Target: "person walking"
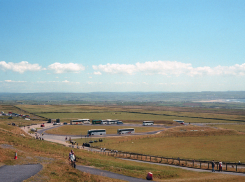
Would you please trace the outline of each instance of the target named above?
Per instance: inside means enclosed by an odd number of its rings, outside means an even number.
[[[71,157],[72,153],[74,153],[72,149],[69,154],[69,161],[70,159],[70,155]]]
[[[223,162],[219,161],[219,172],[222,172],[222,163]]]
[[[70,154],[70,159],[72,167],[76,168],[75,160],[76,162],[74,152],[72,152],[71,156]]]
[[[213,159],[212,164],[212,172],[215,172],[214,167],[215,169],[215,163]]]

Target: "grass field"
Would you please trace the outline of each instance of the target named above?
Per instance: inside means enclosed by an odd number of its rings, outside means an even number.
[[[167,122],[172,122],[174,119],[185,120],[186,123],[201,123],[199,122],[208,123],[214,123],[241,122],[245,120],[245,116],[243,111],[237,110],[218,109],[196,108],[187,108],[167,107],[135,106],[95,106],[73,105],[17,105],[22,109],[40,116],[53,119],[56,118],[62,119],[62,121],[66,122],[72,119],[84,118],[97,119],[117,119],[125,121],[132,121],[153,120],[160,123]]]
[[[210,125],[208,126],[214,127],[226,129],[231,129],[235,130],[239,132],[245,132],[245,124],[225,124],[221,125]]]
[[[140,153],[148,152],[149,154],[158,152],[162,155],[166,155],[187,158],[205,159],[208,158],[231,161],[238,160],[238,158],[234,158],[235,155],[240,156],[239,160],[243,163],[244,146],[244,135],[239,135],[233,132],[228,132],[224,131],[218,132],[214,129],[209,130],[205,128],[200,129],[196,127],[190,128],[177,127],[154,137],[141,136],[135,137],[122,137],[106,138],[103,143],[107,149],[117,147],[116,150],[120,150],[120,146],[124,151],[130,151],[134,150]],[[70,149],[61,145],[44,141],[36,140],[28,136],[23,137],[20,128],[9,125],[10,120],[6,119],[0,119],[0,165],[7,164],[9,165],[35,163],[41,163],[43,166],[43,170],[31,178],[26,181],[34,181],[82,181],[109,182],[120,181],[99,176],[100,177],[81,172],[70,167],[67,159]],[[154,175],[154,181],[178,181],[209,182],[213,181],[236,182],[240,182],[245,181],[244,177],[230,175],[226,175],[214,173],[200,173],[169,167],[138,163],[129,161],[124,161],[113,157],[101,155],[82,150],[74,149],[78,160],[78,164],[87,165],[114,172],[144,179],[150,170]],[[45,107],[47,111],[51,108],[58,111],[63,108],[56,106],[29,106],[23,110],[32,109],[32,113],[35,109],[41,112],[40,108]],[[6,113],[8,110],[13,112],[16,107],[4,106],[0,106]],[[65,111],[68,107],[71,113],[74,108],[80,110],[82,106],[63,106]],[[16,150],[18,150],[18,160],[13,159]],[[93,106],[86,106],[87,111],[95,109]],[[21,122],[25,122],[17,118],[10,121]],[[2,144],[10,147],[1,148]],[[114,108],[105,108],[103,112],[107,109],[112,110]],[[34,121],[27,121],[28,125]],[[82,130],[78,129],[79,136]],[[130,111],[129,107],[124,109]],[[142,127],[142,129],[147,129],[147,127]],[[89,128],[84,128],[86,132]],[[136,132],[141,132],[137,128]],[[199,130],[196,132],[189,130]],[[114,117],[105,117],[109,119]],[[111,129],[115,131],[116,127]],[[226,150],[223,146],[227,146]]]
[[[145,132],[161,130],[165,128],[159,127],[134,127],[116,126],[98,125],[66,125],[68,126],[63,126],[46,131],[46,132],[51,134],[68,135],[86,135],[88,130],[93,129],[106,129],[106,134],[117,134],[117,129],[130,128],[135,128],[135,132],[137,133],[141,133]]]
[[[156,156],[171,157],[178,158],[202,160],[220,160],[228,162],[236,162],[241,161],[245,162],[245,156],[243,155],[245,150],[245,135],[236,133],[235,131],[225,130],[221,130],[215,131],[215,129],[208,130],[208,128],[201,128],[195,127],[195,131],[192,131],[193,128],[189,129],[184,127],[179,127],[183,129],[174,130],[169,132],[165,130],[162,134],[150,136],[134,136],[119,138],[104,138],[103,144],[99,142],[91,145],[100,147],[104,147],[110,149],[114,149],[127,152],[138,153]],[[77,143],[82,143],[85,141],[78,138]]]
[[[34,163],[41,163],[43,166],[43,170],[36,175],[27,180],[27,182],[32,181],[50,181],[54,182],[63,181],[76,181],[111,182],[121,181],[120,180],[112,179],[100,176],[100,177],[81,172],[71,167],[68,162],[68,154],[70,149],[61,145],[44,141],[36,140],[32,138],[19,136],[22,132],[18,127],[10,126],[9,130],[0,129],[0,145],[4,144],[10,147],[6,148],[0,148],[0,163],[10,165]],[[78,160],[77,164],[87,165],[114,172],[144,179],[149,171],[153,172],[155,181],[198,181],[200,182],[217,180],[218,181],[237,181],[235,182],[243,181],[245,178],[237,176],[225,175],[209,173],[198,173],[175,168],[147,164],[143,164],[129,161],[125,161],[108,156],[100,155],[86,151],[74,149]],[[14,160],[13,157],[16,150],[18,150],[18,160]]]

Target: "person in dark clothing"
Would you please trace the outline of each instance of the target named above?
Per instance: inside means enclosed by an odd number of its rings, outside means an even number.
[[[215,163],[213,159],[212,164],[212,172],[215,172],[214,167],[215,169]]]

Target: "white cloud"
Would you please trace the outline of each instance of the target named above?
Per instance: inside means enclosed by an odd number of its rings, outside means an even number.
[[[69,83],[69,81],[67,80],[65,80],[61,82],[65,83]]]
[[[27,81],[17,81],[9,80],[5,80],[5,82],[10,83],[25,83]]]
[[[172,76],[170,75],[176,76],[185,75],[194,76],[211,75],[209,76],[220,75],[230,75],[241,76],[245,75],[245,63],[240,65],[236,64],[232,66],[227,66],[207,67],[209,66],[202,67],[198,67],[194,68],[190,63],[185,63],[174,61],[152,61],[154,62],[136,63],[135,65],[131,64],[125,65],[127,64],[115,64],[97,65],[99,66],[93,65],[93,69],[98,71],[96,72],[100,73],[103,72],[111,74],[127,74],[132,75],[138,73],[142,73],[146,75],[161,74],[161,75]]]
[[[50,70],[53,70],[54,72],[59,74],[62,73],[73,72],[77,73],[77,72],[85,70],[85,67],[83,65],[79,64],[71,63],[66,63],[68,64],[64,63],[64,64],[56,62],[57,63],[54,63],[48,66],[49,71]]]
[[[102,82],[89,82],[88,80],[87,84],[90,85],[95,85],[102,84]]]
[[[124,73],[132,75],[133,74],[137,71],[136,68],[136,66],[134,65],[128,64],[130,65],[122,64],[112,64],[108,63],[107,65],[97,65],[99,66],[94,65],[92,66],[94,70],[98,70],[104,72],[112,74]]]
[[[94,75],[101,75],[102,74],[99,70],[98,72],[94,72]]]
[[[154,61],[154,62],[136,63],[137,71],[144,72],[142,73],[149,74],[154,74],[171,75],[179,75],[187,72],[192,68],[190,64],[183,63],[175,61]]]
[[[132,82],[115,82],[116,85],[137,85]]]
[[[24,73],[26,71],[38,71],[43,70],[41,66],[38,65],[40,64],[31,64],[26,61],[23,61],[18,63],[8,62],[8,63],[4,61],[1,61],[0,64],[0,69],[5,70],[9,70],[20,73]]]

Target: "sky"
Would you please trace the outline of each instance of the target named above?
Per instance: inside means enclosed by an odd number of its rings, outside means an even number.
[[[182,92],[218,91],[245,91],[245,0],[239,0],[115,0],[0,0],[0,92],[28,93],[47,92]]]

